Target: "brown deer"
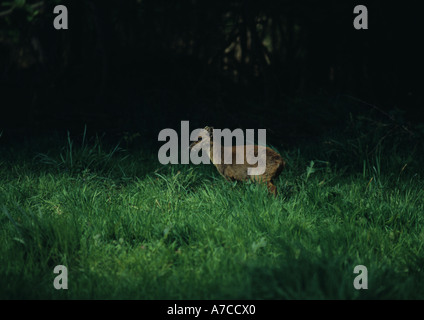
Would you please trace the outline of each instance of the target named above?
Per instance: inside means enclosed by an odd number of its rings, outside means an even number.
[[[203,129],[209,134],[207,135],[200,135],[197,140],[190,145],[190,150],[200,151],[200,148],[209,146],[210,150],[209,155],[210,160],[215,166],[220,174],[226,179],[230,181],[236,180],[243,181],[251,180],[257,182],[266,184],[269,192],[275,196],[277,195],[277,189],[273,182],[279,175],[284,168],[286,163],[278,153],[267,147],[260,148],[256,145],[247,149],[247,145],[229,146],[220,146],[221,150],[220,161],[213,161],[218,159],[214,159],[213,152],[213,128],[208,126]],[[253,155],[258,158],[262,157],[263,162],[266,163],[265,171],[261,174],[255,175],[248,175],[248,168],[254,168],[258,166],[258,164],[249,164],[247,159],[252,159]],[[229,152],[231,155],[231,164],[224,164],[224,158],[225,152]],[[237,155],[243,155],[244,163],[240,164],[236,163]],[[262,155],[257,153],[262,151]]]

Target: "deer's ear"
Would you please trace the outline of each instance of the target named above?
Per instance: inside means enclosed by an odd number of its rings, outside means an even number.
[[[204,129],[205,130],[208,132],[210,139],[212,137],[213,131],[213,127],[206,126]]]

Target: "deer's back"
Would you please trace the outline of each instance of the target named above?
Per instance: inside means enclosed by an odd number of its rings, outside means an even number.
[[[221,147],[221,164],[214,163],[220,173],[225,177],[232,180],[246,180],[251,179],[257,181],[269,181],[279,175],[283,169],[285,165],[283,158],[276,152],[268,147],[260,148],[256,145],[247,147],[243,146]],[[261,160],[266,164],[265,172],[260,175],[248,175],[248,168],[256,168]],[[231,164],[224,163],[225,152],[231,155]],[[237,165],[237,156],[244,161]]]

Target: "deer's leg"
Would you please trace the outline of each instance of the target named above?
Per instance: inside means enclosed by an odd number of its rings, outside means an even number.
[[[269,192],[275,196],[277,196],[277,189],[275,185],[270,181],[268,181],[267,186]]]

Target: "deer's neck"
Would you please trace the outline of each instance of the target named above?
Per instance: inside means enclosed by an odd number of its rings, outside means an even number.
[[[215,164],[213,158],[214,160],[213,153],[213,143],[214,142],[210,141],[210,150],[209,155],[210,161],[214,164]]]
[[[224,152],[225,154],[224,148],[222,145],[218,147],[221,149],[220,152],[220,156],[218,152],[217,157],[219,158],[215,159],[214,154],[214,145],[212,141],[210,143],[210,148],[209,157],[211,162],[219,169],[223,163],[224,159]],[[216,160],[218,161],[215,161]]]
[[[214,147],[212,140],[210,143],[210,151],[209,155],[211,163],[213,164],[221,175],[225,177],[224,173],[225,167],[222,163],[223,163],[222,156],[223,158],[224,151],[222,146],[220,147],[221,149],[221,157],[220,162],[219,160],[217,164],[214,160],[214,155],[213,151]]]

